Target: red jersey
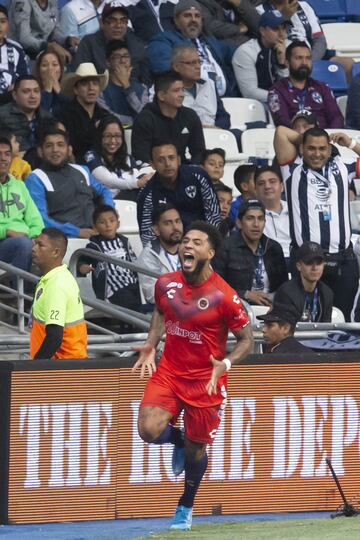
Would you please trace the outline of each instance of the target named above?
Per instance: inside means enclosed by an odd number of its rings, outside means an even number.
[[[208,280],[198,285],[189,285],[183,277],[182,271],[162,275],[157,281],[155,287],[155,300],[157,307],[164,317],[166,333],[165,349],[160,361],[159,370],[168,372],[173,376],[206,379],[210,379],[213,366],[210,361],[210,354],[220,360],[226,356],[226,343],[229,329],[235,331],[247,326],[249,320],[240,299],[235,291],[217,274],[213,272]]]

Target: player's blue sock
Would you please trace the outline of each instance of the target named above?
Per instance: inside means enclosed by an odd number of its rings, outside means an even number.
[[[187,507],[192,507],[194,503],[194,500],[202,479],[206,471],[208,462],[208,457],[206,452],[203,457],[198,461],[185,461],[185,485],[183,495],[180,497],[178,505],[181,505]]]
[[[183,436],[182,432],[179,428],[175,427],[170,424],[168,424],[164,430],[159,435],[159,436],[152,441],[151,440],[152,444],[160,444],[171,443],[179,447],[184,446]]]

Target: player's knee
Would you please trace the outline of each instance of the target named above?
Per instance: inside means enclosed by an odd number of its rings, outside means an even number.
[[[192,441],[187,441],[187,443],[185,443],[185,458],[187,462],[196,462],[201,460],[204,456],[206,452],[206,446],[205,444],[201,444],[190,442]]]
[[[144,442],[151,443],[159,434],[151,423],[144,421],[139,421],[138,428],[138,432],[140,437]]]

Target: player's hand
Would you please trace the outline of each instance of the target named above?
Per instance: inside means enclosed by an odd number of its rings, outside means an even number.
[[[246,300],[248,300],[252,303],[256,304],[257,305],[261,305],[270,307],[273,305],[272,304],[271,300],[267,294],[262,291],[248,291],[246,295]]]
[[[139,356],[137,360],[132,369],[133,374],[141,366],[140,378],[143,379],[147,370],[149,377],[151,377],[156,371],[156,365],[155,361],[156,353],[156,349],[152,346],[148,344],[143,344],[145,345],[133,346],[132,349],[139,352]]]
[[[339,144],[341,146],[347,147],[351,144],[352,140],[347,134],[341,132],[338,132],[330,134],[330,140],[331,142]]]
[[[207,384],[206,388],[208,395],[218,394],[217,393],[217,382],[220,376],[226,371],[226,367],[225,363],[216,359],[215,359],[213,355],[210,355],[210,360],[213,365],[212,375],[210,380]]]

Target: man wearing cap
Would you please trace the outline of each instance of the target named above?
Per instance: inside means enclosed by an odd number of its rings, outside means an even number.
[[[262,203],[256,199],[248,199],[241,204],[238,211],[237,225],[239,229],[236,233],[225,239],[222,247],[214,260],[214,268],[237,292],[243,298],[251,304],[271,306],[273,294],[281,284],[288,280],[288,276],[283,251],[279,243],[266,237],[263,233],[265,225],[265,209]]]
[[[169,70],[171,66],[171,55],[174,47],[183,43],[192,44],[197,48],[201,61],[201,78],[206,79],[211,78],[216,84],[217,90],[220,96],[227,96],[238,95],[233,71],[231,67],[231,61],[234,50],[230,45],[220,41],[214,37],[205,35],[203,28],[202,7],[196,0],[179,0],[174,9],[175,31],[168,31],[157,34],[149,43],[147,50],[148,56],[152,71],[157,74]]]
[[[77,162],[83,162],[83,157],[86,152],[92,148],[95,135],[96,126],[99,120],[110,113],[98,105],[97,100],[101,92],[106,88],[108,81],[108,71],[98,74],[93,63],[85,63],[79,65],[77,69],[74,73],[70,73],[64,76],[61,83],[62,92],[69,97],[73,98],[71,102],[64,104],[58,110],[56,115],[59,121],[63,123],[70,136],[70,142]]]
[[[329,135],[326,131],[318,127],[310,128],[302,135],[291,129],[284,126],[278,126],[275,133],[274,144],[277,160],[280,165],[285,186],[289,210],[290,230],[292,245],[291,258],[296,257],[296,251],[306,241],[318,242],[326,253],[326,264],[323,280],[334,292],[334,305],[342,311],[346,320],[350,321],[352,308],[358,287],[359,271],[358,265],[351,241],[351,228],[349,212],[349,184],[360,172],[360,159],[343,161],[341,156],[331,156],[331,142],[350,148],[360,157],[360,145],[346,134],[340,132]]]
[[[81,39],[75,57],[74,63],[76,67],[83,63],[90,62],[94,64],[98,72],[104,72],[107,66],[106,57],[106,47],[108,42],[114,40],[120,40],[124,41],[132,59],[133,72],[133,76],[140,79],[144,84],[151,84],[151,76],[145,52],[144,43],[128,27],[128,11],[119,0],[112,0],[104,5],[101,18],[100,26],[100,30],[92,34],[88,34]]]
[[[264,315],[256,317],[260,320],[264,321],[263,332],[263,337],[267,347],[265,352],[281,354],[284,353],[295,353],[302,354],[311,352],[312,351],[295,339],[294,334],[296,325],[301,315],[291,306],[284,304],[274,303],[272,310]]]
[[[289,70],[289,77],[284,78],[274,84],[270,89],[268,95],[268,103],[275,125],[284,125],[290,127],[292,119],[298,112],[306,111],[315,115],[318,125],[322,128],[342,128],[344,125],[344,120],[335,98],[330,88],[324,83],[310,77],[312,66],[312,55],[310,47],[304,42],[294,41],[286,48],[286,64]]]
[[[279,302],[295,308],[301,315],[301,322],[331,322],[333,301],[333,294],[330,288],[326,284],[321,281],[325,264],[325,255],[323,250],[319,244],[315,242],[304,242],[296,254],[298,275],[282,285],[275,294],[274,303]]]
[[[235,52],[232,61],[233,67],[239,90],[244,98],[256,99],[262,102],[266,102],[269,88],[281,77],[285,77],[288,73],[285,63],[285,19],[278,11],[270,11],[265,13],[260,17],[259,24],[259,37],[252,39],[238,48]]]

